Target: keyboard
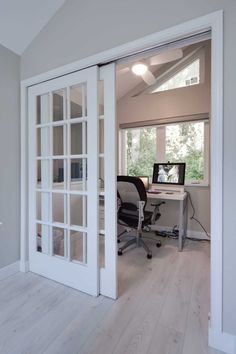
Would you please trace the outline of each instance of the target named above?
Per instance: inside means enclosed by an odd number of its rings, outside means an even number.
[[[161,191],[153,190],[148,190],[147,193],[152,194],[161,194],[162,192]]]

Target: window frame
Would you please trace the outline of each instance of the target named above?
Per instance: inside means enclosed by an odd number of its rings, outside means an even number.
[[[160,75],[155,84],[147,89],[147,93],[152,94],[159,94],[163,92],[179,89],[189,88],[189,87],[198,85],[204,83],[205,79],[205,51],[204,47],[199,47],[201,48],[196,49],[193,53],[186,57],[185,57],[166,71],[162,74]],[[187,67],[195,61],[197,61],[195,60],[199,59],[199,82],[196,84],[183,86],[161,91],[156,91],[160,86],[166,82],[179,73],[185,68]]]
[[[156,125],[158,124],[153,125],[135,126],[127,128],[120,128],[119,133],[119,173],[123,175],[127,173],[126,150],[126,136],[125,132],[130,129],[140,129],[150,127],[156,127],[156,158],[157,163],[167,162],[166,157],[166,127],[169,125],[175,125],[183,123],[191,123],[204,122],[204,146],[203,150],[204,164],[204,179],[200,181],[194,180],[185,180],[185,187],[208,187],[209,183],[210,147],[210,124],[209,120],[193,120],[182,122],[175,122],[166,124]],[[159,140],[159,144],[157,143]]]

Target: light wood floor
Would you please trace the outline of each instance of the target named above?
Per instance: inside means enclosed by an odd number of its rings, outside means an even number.
[[[94,298],[31,273],[18,273],[0,282],[0,354],[7,354],[108,354],[217,354],[221,353],[207,347],[207,336],[209,301],[209,244],[188,241],[182,254],[177,252],[176,241],[168,239],[160,250],[153,247],[153,260],[147,260],[142,249],[132,249],[119,258],[119,298],[116,302],[104,297]]]

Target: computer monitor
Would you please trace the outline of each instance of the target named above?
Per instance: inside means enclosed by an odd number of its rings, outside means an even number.
[[[186,164],[184,163],[155,163],[153,169],[153,176],[152,183],[155,184],[178,185],[184,185],[185,181],[185,170]]]

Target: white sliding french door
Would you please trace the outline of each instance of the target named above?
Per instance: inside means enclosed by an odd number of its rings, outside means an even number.
[[[115,64],[110,64],[101,68],[93,67],[42,83],[29,88],[28,93],[29,149],[29,270],[36,273],[95,296],[101,294],[113,298],[117,297],[116,245],[117,241],[116,208],[116,144],[115,85]]]
[[[117,173],[117,138],[116,109],[115,77],[116,73],[115,68],[115,64],[111,63],[100,68],[99,83],[99,174],[101,185],[99,197],[100,204],[99,223],[100,227],[99,231],[100,245],[100,294],[116,299],[118,295],[117,292],[117,189],[116,185]]]
[[[97,296],[100,291],[98,244],[98,202],[99,198],[98,129],[99,125],[98,108],[98,67],[93,67],[39,84],[29,88],[29,105],[28,109],[29,119],[29,266],[31,271],[90,294]]]

